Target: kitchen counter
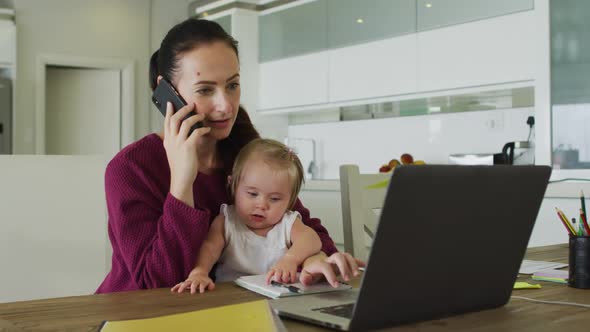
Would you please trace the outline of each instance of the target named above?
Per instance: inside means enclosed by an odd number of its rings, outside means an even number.
[[[545,193],[545,198],[579,198],[580,190],[583,190],[587,198],[590,197],[590,182],[572,181],[565,182],[558,182],[549,184]],[[340,191],[340,181],[335,179],[322,179],[320,180],[306,180],[302,188],[302,191]]]
[[[308,179],[310,180],[306,180],[301,190],[304,191],[340,191],[340,181],[335,179],[330,179],[314,180]]]

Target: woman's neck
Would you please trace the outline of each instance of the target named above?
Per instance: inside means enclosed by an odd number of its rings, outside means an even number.
[[[214,140],[204,140],[198,143],[197,149],[197,153],[199,162],[199,171],[202,173],[209,174],[215,171],[221,167],[217,154],[216,141]]]

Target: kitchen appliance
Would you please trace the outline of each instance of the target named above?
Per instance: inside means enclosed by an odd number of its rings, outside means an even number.
[[[12,94],[11,81],[5,78],[0,78],[0,154],[12,154]]]
[[[494,154],[494,164],[521,165],[530,165],[534,164],[534,146],[532,142],[526,141],[517,141],[515,142],[509,142],[505,144],[503,148],[501,153]]]
[[[534,143],[527,141],[515,141],[513,142],[509,142],[504,145],[501,153],[477,153],[455,154],[451,154],[449,157],[449,164],[466,165],[534,165]]]
[[[500,153],[478,153],[456,154],[451,154],[449,157],[449,164],[468,165],[496,165],[500,164],[507,165],[534,165],[535,160],[534,155],[534,117],[530,115],[527,119],[527,123],[530,127],[528,137],[526,141],[515,141],[505,143]]]

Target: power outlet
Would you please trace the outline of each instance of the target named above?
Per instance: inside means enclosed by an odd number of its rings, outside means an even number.
[[[494,131],[502,131],[504,128],[504,114],[501,112],[490,112],[485,121],[485,127],[489,129],[487,130]]]

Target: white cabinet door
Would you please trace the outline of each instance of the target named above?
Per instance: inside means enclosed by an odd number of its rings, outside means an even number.
[[[409,34],[403,36],[342,48],[330,51],[330,78],[329,82],[330,102],[336,102],[412,93],[417,90],[416,69],[416,34]]]
[[[340,191],[322,190],[304,190],[299,193],[299,197],[304,206],[309,209],[311,217],[318,218],[321,220],[321,224],[327,229],[329,234],[335,243],[339,245],[343,245],[342,207],[341,209],[341,196]]]
[[[0,64],[9,65],[14,64],[15,51],[16,47],[16,30],[15,26],[13,22],[8,20],[0,20]]]
[[[273,61],[269,62],[261,63],[259,67],[259,97],[258,110],[262,111],[267,110],[324,103],[328,102],[328,52],[320,52],[311,54]]]
[[[422,32],[417,33],[418,57],[418,88],[420,92],[512,82],[530,80],[535,78],[534,72],[535,66],[537,32],[535,27],[534,10],[524,12]]]

